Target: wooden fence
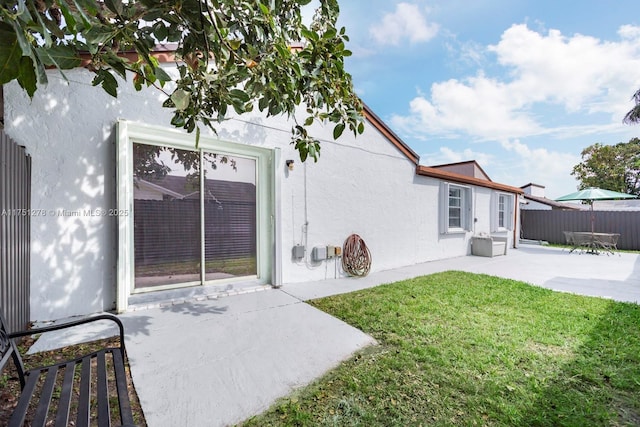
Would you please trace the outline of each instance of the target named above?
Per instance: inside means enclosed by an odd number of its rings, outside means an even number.
[[[521,210],[521,238],[546,241],[550,243],[565,243],[564,231],[591,231],[592,214],[593,216],[594,232],[613,233],[620,233],[617,249],[640,250],[640,211],[574,211],[552,210]]]
[[[10,330],[25,329],[30,319],[30,217],[31,169],[31,157],[25,152],[25,148],[16,144],[0,130],[0,307]]]

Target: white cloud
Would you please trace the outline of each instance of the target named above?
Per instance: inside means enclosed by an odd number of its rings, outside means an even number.
[[[497,180],[505,179],[516,176],[522,182],[508,182],[508,184],[518,186],[531,182],[535,182],[547,186],[549,190],[547,197],[551,198],[558,197],[563,194],[575,191],[577,182],[570,174],[573,166],[581,161],[580,156],[569,153],[557,151],[551,151],[545,148],[532,148],[515,138],[514,140],[502,140],[500,143],[505,152],[502,156],[504,166],[500,166],[496,175]]]
[[[475,160],[483,169],[487,166],[493,164],[493,155],[487,153],[477,152],[467,148],[461,151],[455,151],[448,147],[440,147],[439,152],[432,154],[427,154],[421,157],[421,164],[432,166],[443,164],[456,163],[466,161]]]
[[[620,95],[625,94],[624,101],[628,99],[631,89],[640,82],[636,74],[628,71],[640,68],[640,28],[627,26],[620,32],[626,37],[618,42],[602,41],[594,37],[577,34],[571,37],[567,37],[557,30],[550,30],[546,36],[530,30],[524,25],[514,25],[503,33],[501,40],[497,45],[489,46],[489,50],[496,53],[500,64],[510,68],[512,80],[510,84],[511,89],[528,104],[536,102],[548,102],[560,104],[568,111],[602,112],[619,113]]]
[[[429,23],[418,6],[414,4],[404,3],[400,3],[396,5],[395,12],[385,14],[380,22],[371,26],[369,31],[374,40],[381,45],[399,45],[405,38],[411,43],[427,42],[434,37],[438,31],[438,25],[433,23]]]
[[[509,85],[479,75],[464,82],[454,79],[431,85],[431,101],[420,95],[410,102],[410,117],[393,116],[391,120],[392,125],[408,133],[450,135],[465,133],[481,138],[497,138],[531,134],[541,132],[539,126],[525,112],[519,111],[522,107],[521,100],[513,96]]]
[[[619,29],[620,40],[613,42],[579,34],[568,37],[555,29],[543,34],[531,30],[525,25],[514,25],[503,33],[499,43],[487,48],[496,55],[498,62],[508,73],[499,77],[487,77],[480,70],[475,77],[437,82],[431,85],[430,97],[419,95],[411,101],[409,115],[392,117],[392,124],[400,130],[415,137],[470,135],[474,139],[490,139],[521,138],[533,135],[550,134],[566,135],[572,131],[574,136],[583,132],[609,132],[613,123],[620,124],[622,118],[632,105],[630,101],[631,94],[640,86],[640,76],[634,71],[640,69],[640,27],[627,25]],[[581,113],[585,116],[592,113],[605,113],[611,116],[611,123],[593,123],[588,126],[573,126],[566,122],[544,123],[542,114],[535,114],[534,109],[546,106],[565,111],[569,114]]]

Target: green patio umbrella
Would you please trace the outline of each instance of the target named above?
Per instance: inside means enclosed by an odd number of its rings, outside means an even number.
[[[591,215],[591,222],[592,234],[594,231],[593,201],[598,200],[608,200],[627,199],[636,198],[637,196],[619,192],[594,187],[591,187],[554,199],[559,202],[566,201],[573,201],[578,200],[585,201],[590,205]]]

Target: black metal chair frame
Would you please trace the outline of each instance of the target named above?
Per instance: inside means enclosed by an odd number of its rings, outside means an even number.
[[[78,426],[89,426],[92,406],[97,413],[97,426],[111,426],[110,414],[111,410],[107,379],[107,355],[113,356],[111,365],[114,372],[121,426],[133,426],[134,422],[129,399],[125,366],[125,355],[124,328],[122,322],[115,315],[103,314],[67,323],[10,333],[6,330],[6,324],[0,312],[0,374],[11,358],[16,367],[21,385],[21,394],[10,419],[8,427],[24,426],[25,418],[33,400],[36,407],[34,418],[31,425],[36,426],[52,425],[59,426],[73,425]],[[99,350],[73,359],[47,366],[36,368],[26,371],[15,340],[21,337],[70,328],[81,325],[104,320],[115,322],[119,330],[120,346],[116,347],[103,348]],[[77,419],[70,420],[70,406],[72,398],[74,377],[80,373]],[[61,369],[65,372],[57,403],[57,410],[55,414],[48,414],[54,393],[56,379]],[[96,390],[92,390],[91,361],[95,359],[96,369]],[[47,420],[47,416],[54,416],[53,420]],[[38,383],[43,384],[37,388]]]

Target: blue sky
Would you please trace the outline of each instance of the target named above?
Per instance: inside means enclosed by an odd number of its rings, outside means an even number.
[[[633,106],[631,96],[640,86],[640,23],[636,1],[589,1],[455,0],[439,1],[341,0],[340,25],[346,27],[351,40],[348,46],[354,53],[347,62],[357,93],[420,157],[424,166],[476,159],[493,181],[520,187],[530,182],[546,186],[546,197],[553,198],[575,191],[578,182],[570,174],[573,166],[581,161],[580,152],[593,143],[613,144],[640,137],[640,125],[632,126],[622,124],[623,115]]]

